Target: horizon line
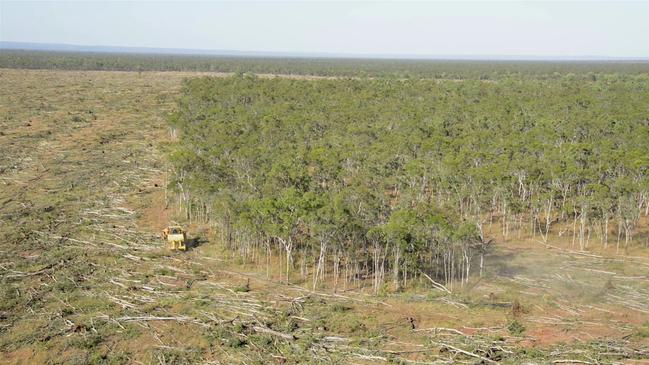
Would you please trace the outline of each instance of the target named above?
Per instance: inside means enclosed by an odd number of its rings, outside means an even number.
[[[649,56],[613,56],[591,55],[523,55],[509,54],[487,55],[439,55],[417,54],[376,54],[325,52],[275,51],[243,50],[230,50],[164,47],[101,45],[94,45],[20,41],[0,41],[0,50],[66,52],[71,53],[75,52],[82,53],[113,53],[147,55],[186,56],[244,57],[275,58],[321,58],[344,59],[414,60],[426,60],[433,61],[437,60],[482,61],[602,61],[649,62]]]

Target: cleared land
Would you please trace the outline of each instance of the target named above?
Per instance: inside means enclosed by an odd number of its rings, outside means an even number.
[[[365,363],[398,362],[409,363],[571,363],[638,363],[649,357],[649,261],[643,249],[630,256],[569,252],[544,247],[528,237],[510,238],[510,242],[499,244],[487,259],[485,279],[473,280],[469,288],[449,294],[423,286],[400,293],[366,294],[361,282],[344,292],[306,290],[309,285],[283,285],[266,278],[266,271],[232,261],[215,240],[219,234],[197,226],[191,227],[199,245],[185,254],[169,254],[157,234],[175,216],[173,202],[165,200],[166,167],[163,150],[170,139],[165,118],[175,107],[182,79],[191,73],[32,71],[2,69],[0,75],[0,228],[3,238],[0,244],[0,350],[2,363]]]

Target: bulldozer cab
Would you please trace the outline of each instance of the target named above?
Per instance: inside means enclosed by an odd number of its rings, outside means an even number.
[[[167,247],[171,250],[177,250],[186,251],[186,235],[184,230],[179,226],[169,226],[163,230],[163,237],[167,242]]]

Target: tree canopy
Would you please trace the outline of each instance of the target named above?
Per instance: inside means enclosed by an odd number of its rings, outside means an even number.
[[[196,78],[187,80],[178,110],[170,120],[180,137],[170,157],[176,173],[172,185],[182,192],[186,213],[210,207],[209,218],[228,231],[230,245],[258,242],[283,249],[287,257],[287,272],[297,253],[315,262],[323,250],[355,263],[363,262],[369,272],[377,259],[391,269],[396,283],[423,270],[438,278],[465,280],[470,272],[472,255],[485,239],[482,227],[487,221],[500,220],[504,229],[527,229],[545,239],[555,222],[573,222],[575,239],[583,249],[592,232],[610,221],[617,223],[628,243],[642,211],[648,207],[649,131],[649,84],[646,74],[623,79],[607,74],[586,80],[567,75],[554,79],[505,79],[498,82],[373,79],[297,80],[239,75],[228,78]]]

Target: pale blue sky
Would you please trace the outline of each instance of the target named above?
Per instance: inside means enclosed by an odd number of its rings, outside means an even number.
[[[547,3],[499,2],[442,2],[426,3],[396,2],[179,2],[157,1],[123,2],[27,2],[0,1],[0,40],[8,41],[121,46],[313,53],[403,55],[560,56],[649,57],[649,2],[551,2]]]

